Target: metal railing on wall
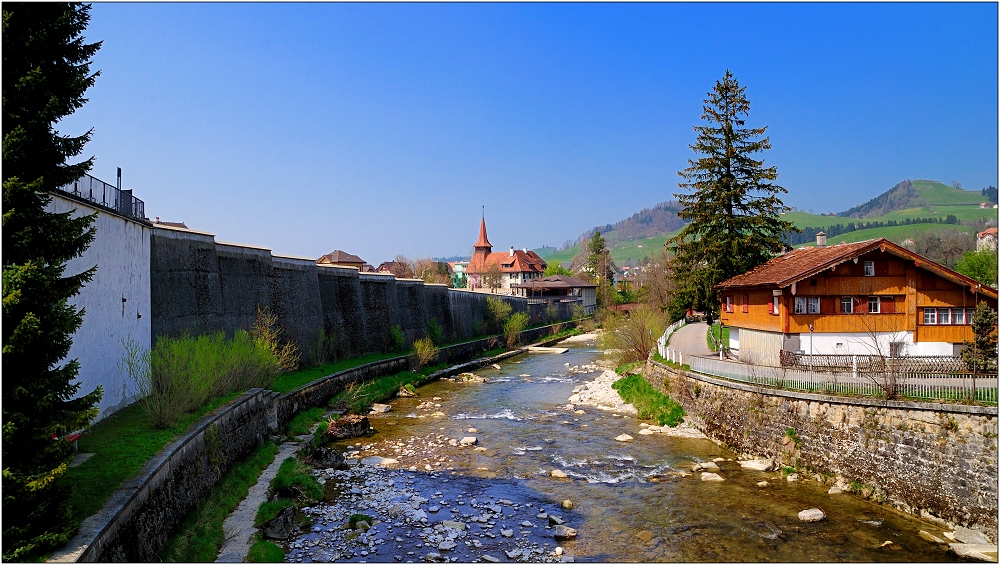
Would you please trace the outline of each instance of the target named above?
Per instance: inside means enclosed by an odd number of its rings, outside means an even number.
[[[121,190],[117,187],[85,173],[83,177],[58,189],[63,192],[106,207],[116,211],[124,215],[139,219],[145,219],[144,202],[133,196],[131,190]]]
[[[790,368],[763,366],[696,356],[685,357],[692,371],[745,383],[796,391],[874,397],[885,397],[888,390],[894,390],[898,397],[911,400],[940,401],[972,400],[995,405],[998,400],[998,376],[955,372],[949,373],[888,371],[880,372],[868,372],[860,371],[856,373],[805,371]]]

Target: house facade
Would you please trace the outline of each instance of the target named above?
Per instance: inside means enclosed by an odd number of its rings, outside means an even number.
[[[826,247],[823,233],[817,235],[817,246],[792,250],[750,271],[715,286],[721,302],[721,322],[730,328],[730,347],[743,362],[780,367],[790,354],[901,357],[957,356],[964,342],[973,338],[969,320],[978,303],[985,302],[995,310],[997,306],[997,290],[936,263],[883,238]]]
[[[484,217],[481,221],[479,238],[474,246],[474,254],[465,270],[469,289],[484,292],[493,292],[501,294],[513,294],[514,286],[543,277],[547,265],[544,260],[534,252],[525,249],[517,250],[511,247],[509,252],[492,252],[492,244],[488,241]],[[491,275],[497,275],[497,280],[490,280]]]
[[[340,250],[336,250],[332,252],[324,255],[315,261],[318,265],[341,266],[357,268],[360,272],[365,272],[373,270],[367,266],[364,260],[357,256]]]
[[[553,275],[532,280],[514,286],[514,294],[532,299],[544,299],[548,301],[561,301],[579,303],[588,315],[593,314],[596,309],[596,293],[597,285],[581,279],[562,275]]]
[[[998,227],[990,227],[977,234],[977,252],[985,249],[992,250],[997,250],[998,231]]]

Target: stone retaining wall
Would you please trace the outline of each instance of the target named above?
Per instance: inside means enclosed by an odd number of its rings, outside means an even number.
[[[743,456],[768,457],[799,468],[856,482],[864,494],[876,501],[886,501],[902,511],[980,530],[996,541],[998,506],[998,471],[997,408],[951,404],[919,403],[798,393],[748,385],[679,370],[648,359],[643,374],[648,381],[680,403],[687,413],[686,419],[714,440]]]

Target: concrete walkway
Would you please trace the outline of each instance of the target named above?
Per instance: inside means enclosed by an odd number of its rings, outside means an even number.
[[[287,458],[293,456],[304,446],[306,442],[286,442],[280,446],[280,451],[274,460],[260,475],[256,484],[250,488],[248,494],[233,513],[226,519],[223,525],[226,541],[216,561],[218,563],[235,563],[244,562],[251,547],[251,536],[258,531],[254,524],[254,520],[259,507],[267,498],[267,491],[281,464]]]
[[[703,356],[707,356],[718,355],[710,351],[708,347],[706,339],[708,328],[707,324],[703,322],[699,322],[686,325],[675,331],[671,336],[667,346],[669,349],[682,352],[686,356],[692,355]]]

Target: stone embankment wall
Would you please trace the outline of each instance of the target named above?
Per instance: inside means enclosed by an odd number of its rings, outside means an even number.
[[[102,510],[84,522],[77,536],[48,560],[54,562],[151,562],[159,560],[158,554],[170,536],[198,503],[206,497],[232,464],[244,458],[266,439],[282,430],[294,415],[310,407],[322,405],[350,384],[397,373],[412,367],[416,361],[409,356],[402,356],[341,371],[284,394],[258,389],[251,390],[229,404],[209,414],[145,465],[139,475],[128,481],[111,497]],[[439,359],[454,362],[474,357],[498,344],[500,339],[493,337],[440,348]],[[470,362],[428,377],[435,378],[469,369],[521,351],[512,351],[490,359]],[[551,325],[523,331],[519,337],[521,343],[531,343],[552,333]]]
[[[441,327],[446,341],[470,340],[483,325],[487,295],[385,275],[363,274],[352,268],[320,266],[310,259],[273,256],[268,249],[215,242],[213,234],[156,225],[150,238],[151,332],[154,340],[161,335],[177,337],[189,332],[193,335],[252,328],[258,307],[269,307],[278,317],[286,338],[296,343],[303,353],[317,346],[321,333],[331,340],[340,359],[390,350],[392,326],[399,326],[409,344],[427,334],[427,325],[433,318]],[[510,304],[514,312],[527,312],[535,323],[542,321],[545,306],[520,297],[498,296]],[[560,320],[572,317],[567,305],[559,305]]]
[[[877,501],[885,500],[900,510],[980,530],[995,541],[998,511],[998,470],[997,407],[988,407],[850,398],[782,391],[723,380],[671,368],[649,359],[643,372],[647,380],[683,405],[688,421],[712,438],[743,456],[770,457],[784,464],[856,482],[864,494]]]

